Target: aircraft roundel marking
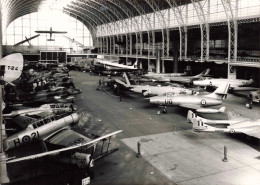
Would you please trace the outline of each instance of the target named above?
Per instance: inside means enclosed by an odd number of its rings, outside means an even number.
[[[25,143],[30,141],[30,136],[26,135],[22,138],[22,142],[24,142]]]
[[[201,105],[206,105],[206,100],[204,99],[201,100]]]
[[[232,127],[232,129],[230,129],[230,133],[235,133],[235,131]]]
[[[85,138],[78,138],[73,142],[75,143],[79,143],[85,140],[83,139]]]

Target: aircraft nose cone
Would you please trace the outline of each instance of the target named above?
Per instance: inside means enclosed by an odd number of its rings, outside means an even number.
[[[149,100],[151,104],[156,104],[157,101],[156,98],[152,97],[153,98],[149,98],[151,99]]]

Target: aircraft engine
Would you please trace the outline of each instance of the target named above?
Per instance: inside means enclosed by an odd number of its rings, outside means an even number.
[[[90,154],[88,154],[76,152],[73,156],[73,157],[77,162],[78,167],[81,168],[90,168],[94,166],[94,160]]]

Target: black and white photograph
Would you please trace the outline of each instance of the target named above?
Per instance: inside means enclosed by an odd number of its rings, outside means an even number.
[[[0,184],[5,185],[239,185],[260,185],[260,0],[0,0],[0,108]]]

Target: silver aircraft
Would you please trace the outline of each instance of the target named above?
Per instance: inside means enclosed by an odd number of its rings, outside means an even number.
[[[247,87],[254,84],[254,80],[252,79],[248,80],[238,79],[234,79],[216,78],[207,78],[209,79],[197,80],[193,81],[193,85],[204,87],[211,87],[216,88],[220,86],[221,84],[225,83],[229,83],[230,85],[230,89],[234,91],[238,91],[255,90],[258,88],[251,87]]]
[[[149,100],[151,104],[156,104],[160,106],[163,106],[163,113],[167,113],[166,107],[167,105],[172,106],[178,106],[190,109],[195,109],[197,112],[202,110],[202,112],[203,112],[207,111],[207,107],[214,106],[222,104],[222,99],[226,98],[229,87],[229,84],[223,84],[218,88],[213,92],[213,93],[205,95],[201,95],[197,94],[193,95],[175,95],[171,93],[168,93],[162,96],[156,96],[149,98]],[[215,112],[211,110],[206,113],[212,113],[219,112],[219,110],[216,110]]]
[[[152,81],[159,82],[175,82],[183,84],[190,84],[195,80],[197,80],[203,78],[204,76],[209,74],[210,70],[211,69],[207,69],[205,70],[199,74],[194,76],[185,76],[180,74],[179,76],[154,76],[154,78],[152,78]]]
[[[243,133],[250,136],[255,137],[260,139],[260,119],[254,120],[248,119],[250,118],[245,118],[241,120],[209,120],[199,117],[194,114],[191,113],[189,114],[193,116],[189,119],[193,125],[193,130],[196,132],[207,132],[226,133],[233,133],[231,134],[238,133]],[[228,125],[224,128],[220,128],[213,126],[207,125],[211,123],[216,124],[226,124]]]
[[[195,91],[185,88],[180,87],[166,86],[159,86],[141,85],[133,85],[131,84],[127,74],[125,73],[123,73],[123,77],[124,77],[126,82],[121,81],[123,80],[115,79],[115,82],[123,86],[127,89],[133,92],[137,93],[141,93],[145,96],[152,96],[161,95],[166,93],[181,94],[186,94],[190,95],[195,93]]]

